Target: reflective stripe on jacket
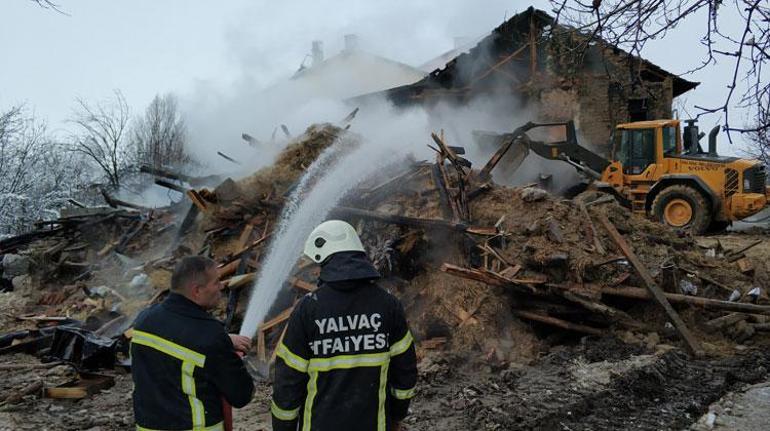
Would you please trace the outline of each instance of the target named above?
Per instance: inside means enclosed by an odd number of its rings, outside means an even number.
[[[173,293],[161,304],[155,305],[140,313],[135,322],[131,346],[132,374],[135,386],[133,397],[137,430],[158,431],[190,430],[195,431],[214,431],[223,430],[223,416],[221,398],[225,397],[233,406],[242,407],[250,401],[254,386],[252,381],[221,323],[194,303],[183,296]]]

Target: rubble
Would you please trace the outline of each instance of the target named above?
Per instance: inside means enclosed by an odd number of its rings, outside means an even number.
[[[495,157],[479,172],[458,146],[451,146],[440,133],[430,136],[437,157],[431,162],[407,159],[392,169],[385,169],[344,197],[332,214],[356,225],[367,251],[384,277],[381,283],[402,300],[417,344],[422,379],[409,429],[559,429],[622,429],[644,416],[637,429],[683,428],[693,423],[714,400],[733,388],[732,372],[751,384],[763,379],[770,359],[747,345],[767,346],[770,309],[766,291],[766,263],[751,256],[763,249],[759,240],[723,248],[723,241],[693,237],[634,215],[604,195],[588,192],[567,200],[533,186],[519,188],[496,185],[492,180]],[[216,312],[230,330],[237,330],[243,319],[248,295],[289,194],[314,160],[348,131],[332,125],[314,125],[291,142],[272,165],[240,180],[226,179],[203,189],[200,181],[175,172],[143,169],[186,197],[178,205],[154,210],[104,197],[118,208],[76,208],[24,235],[0,241],[0,253],[4,254],[4,277],[13,273],[14,291],[0,294],[0,379],[6,400],[11,397],[14,411],[42,414],[33,423],[71,430],[103,425],[109,429],[130,429],[130,378],[123,369],[131,321],[139,310],[164,298],[176,259],[195,252],[214,258],[228,298]],[[254,361],[271,364],[296,298],[314,289],[319,269],[300,258],[277,303],[255,337]],[[54,388],[77,388],[57,392],[83,398],[77,408],[106,408],[86,419],[52,419],[60,403],[39,398]],[[74,371],[61,378],[47,373],[62,367],[41,365],[40,359],[63,361]],[[264,405],[243,422],[259,426]],[[98,370],[97,384],[87,380],[86,370]],[[263,384],[256,398],[265,400],[270,386]],[[754,271],[746,272],[739,259],[751,261]],[[666,414],[651,413],[664,405]],[[46,368],[45,376],[29,372]]]

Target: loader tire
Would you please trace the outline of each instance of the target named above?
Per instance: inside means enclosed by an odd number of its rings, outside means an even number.
[[[705,197],[696,189],[687,185],[678,184],[667,187],[656,196],[652,204],[652,212],[655,218],[661,222],[675,228],[691,230],[694,234],[701,234],[706,232],[711,223],[712,217],[710,206]]]

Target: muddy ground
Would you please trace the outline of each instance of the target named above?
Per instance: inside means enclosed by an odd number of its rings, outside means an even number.
[[[628,345],[615,336],[593,337],[547,333],[539,327],[537,331],[546,347],[540,356],[531,361],[499,363],[482,351],[469,354],[448,353],[439,349],[420,349],[420,380],[406,429],[415,431],[454,430],[710,430],[768,430],[767,414],[770,410],[770,350],[765,343],[752,338],[741,344],[710,350],[710,357],[693,360],[676,346],[677,340],[665,334],[649,334]],[[113,431],[134,429],[132,412],[130,375],[114,372],[116,386],[81,401],[53,400],[39,397],[37,392],[22,398],[20,402],[0,406],[0,430],[70,430]],[[26,365],[39,367],[40,359],[24,354],[0,355],[0,392],[6,394],[40,381],[51,387],[73,377],[73,369],[65,365],[47,368],[18,368]],[[236,430],[269,430],[269,400],[271,389],[269,382],[260,382],[253,401],[248,407],[235,412]],[[18,325],[12,318],[25,302],[11,293],[0,293],[0,333]],[[766,237],[765,233],[752,232],[701,238],[698,242],[706,244],[719,240],[727,247],[738,247]],[[764,243],[748,252],[755,263],[770,262],[770,243]]]
[[[745,422],[756,412],[767,412],[769,406],[767,371],[770,367],[770,351],[751,349],[726,357],[693,360],[680,351],[662,344],[653,350],[642,346],[630,346],[614,338],[587,337],[570,346],[560,346],[530,365],[516,365],[497,370],[481,362],[468,363],[466,359],[433,352],[421,362],[419,387],[406,428],[413,431],[442,430],[683,430],[692,426],[703,416],[712,411],[723,430],[762,430],[766,424]],[[0,430],[133,430],[130,394],[131,386],[130,375],[117,375],[114,387],[88,399],[77,401],[40,399],[30,396],[21,404],[4,407],[0,415]],[[236,430],[269,430],[269,383],[260,382],[252,404],[235,412]],[[14,375],[16,383],[66,374],[68,366]],[[23,363],[25,354],[3,358],[3,363]],[[709,429],[704,421],[697,430]],[[727,395],[721,404],[711,405]]]

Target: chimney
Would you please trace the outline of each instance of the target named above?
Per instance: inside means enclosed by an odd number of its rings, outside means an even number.
[[[344,41],[345,45],[344,52],[346,53],[350,53],[354,52],[358,50],[358,36],[355,34],[348,34],[344,36]]]
[[[324,61],[323,46],[322,41],[316,40],[312,42],[312,66],[314,67],[320,65]]]

